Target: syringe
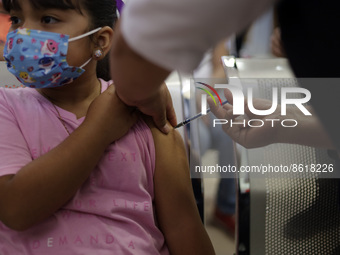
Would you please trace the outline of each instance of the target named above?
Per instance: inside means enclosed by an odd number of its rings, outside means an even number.
[[[178,128],[186,125],[192,121],[201,117],[205,115],[202,114],[202,112],[192,117],[186,119],[182,122],[181,122],[174,127],[174,129],[177,129]],[[228,100],[225,100],[222,104],[222,106],[227,103],[228,103]],[[211,111],[209,107],[206,112],[207,113],[209,113]]]

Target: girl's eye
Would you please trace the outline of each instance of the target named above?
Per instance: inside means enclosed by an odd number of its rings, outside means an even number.
[[[10,20],[12,24],[12,25],[16,25],[20,23],[21,21],[18,17],[14,16],[12,16],[11,15]]]
[[[41,19],[42,23],[49,24],[53,24],[58,22],[58,21],[57,19],[50,16],[45,16]]]

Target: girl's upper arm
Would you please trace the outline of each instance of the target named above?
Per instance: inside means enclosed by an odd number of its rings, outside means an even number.
[[[156,215],[160,228],[164,235],[171,254],[186,254],[205,255],[214,254],[213,247],[202,223],[195,200],[191,184],[187,154],[181,137],[177,131],[173,130],[167,135],[160,132],[157,128],[151,127],[151,129],[154,139],[156,154],[155,172],[154,176],[155,198]]]
[[[10,215],[11,213],[7,202],[9,201],[11,195],[8,191],[8,185],[17,172],[24,166],[28,163],[32,161],[32,158],[26,141],[15,117],[7,103],[3,95],[0,92],[0,220],[2,221]]]
[[[28,147],[25,139],[17,121],[9,106],[7,105],[6,101],[2,95],[0,95],[0,176],[10,174],[14,174],[25,165],[31,161],[32,161],[32,157]]]

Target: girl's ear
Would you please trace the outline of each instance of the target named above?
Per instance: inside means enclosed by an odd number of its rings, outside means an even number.
[[[94,50],[93,51],[93,56],[96,60],[100,60],[104,58],[107,55],[111,48],[112,42],[112,40],[114,32],[112,28],[108,26],[106,26],[104,27],[96,33]]]

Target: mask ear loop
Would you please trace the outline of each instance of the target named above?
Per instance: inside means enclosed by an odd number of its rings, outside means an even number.
[[[101,27],[99,27],[86,33],[78,36],[76,37],[71,38],[67,41],[71,42],[76,40],[81,39],[97,32],[103,28]]]
[[[74,37],[68,40],[70,42],[80,39],[81,39],[97,32],[103,28],[101,27],[99,27],[86,33],[78,36],[76,37]],[[82,70],[92,59],[92,57],[89,59],[82,65],[80,67]]]
[[[94,54],[94,56],[98,61],[103,55],[103,50],[101,49],[97,49],[96,51],[95,49],[93,56]],[[84,67],[94,58],[92,57],[81,66],[79,67],[83,69],[83,67]]]
[[[88,60],[84,63],[84,64],[79,67],[79,68],[83,69],[92,59],[92,57]]]

